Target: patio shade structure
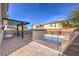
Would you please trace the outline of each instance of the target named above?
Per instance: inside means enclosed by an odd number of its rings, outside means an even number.
[[[27,24],[29,24],[29,22],[26,22],[17,20],[5,18],[2,18],[2,24],[5,25],[3,24],[8,25],[12,25],[17,26],[17,37],[19,34],[18,29],[19,31],[18,26],[21,26],[23,28],[21,29],[22,35],[22,39],[24,36],[23,32],[24,34],[24,30],[23,26]],[[3,28],[4,28],[4,27],[3,26]]]

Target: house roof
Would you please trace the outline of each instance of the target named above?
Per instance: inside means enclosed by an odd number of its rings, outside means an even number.
[[[6,25],[20,25],[23,24],[23,25],[29,24],[29,22],[19,21],[20,20],[8,19],[8,18],[2,18],[3,23],[5,23]],[[5,22],[5,21],[7,21]],[[7,23],[6,23],[7,22]]]
[[[68,21],[66,20],[54,20],[56,21],[52,21],[45,24],[47,24],[58,23]]]

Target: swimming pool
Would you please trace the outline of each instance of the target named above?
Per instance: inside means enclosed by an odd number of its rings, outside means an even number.
[[[47,41],[46,42],[58,45],[62,43],[64,38],[64,36],[52,35],[48,34],[44,34],[44,38],[43,41]]]

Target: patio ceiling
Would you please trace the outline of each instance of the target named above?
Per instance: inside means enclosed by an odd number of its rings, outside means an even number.
[[[2,18],[3,22],[3,24],[8,25],[14,25],[14,26],[23,24],[24,25],[28,24],[30,23],[26,22],[15,20],[6,18]]]

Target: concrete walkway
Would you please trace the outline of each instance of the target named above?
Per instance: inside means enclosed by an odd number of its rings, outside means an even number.
[[[27,45],[26,45],[19,49],[10,54],[9,56],[56,56],[60,53],[52,49],[42,45],[43,44],[40,44],[36,42],[33,41],[31,42]]]

